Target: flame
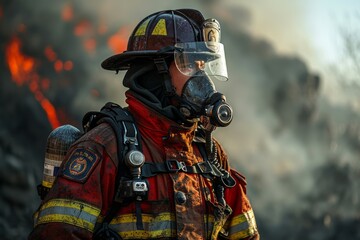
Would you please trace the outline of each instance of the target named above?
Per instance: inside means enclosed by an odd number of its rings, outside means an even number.
[[[46,57],[50,62],[54,62],[54,70],[59,73],[60,72],[64,70],[68,71],[72,70],[73,66],[73,65],[72,61],[68,61],[70,60],[64,62],[58,59],[57,60],[57,55],[53,49],[49,46],[47,46],[44,51],[44,53]]]
[[[41,107],[43,108],[52,127],[54,129],[60,125],[60,123],[57,116],[55,107],[51,103],[44,95],[41,90],[40,85],[42,89],[47,89],[50,83],[48,79],[41,79],[38,75],[35,70],[35,59],[24,55],[21,51],[21,41],[17,38],[13,38],[7,46],[6,49],[6,58],[10,73],[14,82],[19,86],[22,86],[23,84],[27,84],[30,90],[34,95],[36,100],[40,103]]]
[[[21,45],[19,39],[16,38],[15,37],[6,49],[6,56],[10,72],[12,76],[14,81],[20,86],[24,84],[26,82],[30,80],[29,76],[32,71],[34,67],[35,63],[34,59],[26,56],[22,55],[20,51],[20,47]]]
[[[60,60],[56,60],[54,64],[54,67],[55,71],[59,73],[60,72],[63,70],[63,62]]]
[[[75,26],[74,30],[74,34],[77,36],[82,36],[91,32],[92,28],[92,26],[90,22],[86,20],[82,20],[84,21],[81,21]]]
[[[72,20],[74,16],[73,9],[72,5],[68,4],[66,4],[63,9],[61,13],[61,16],[64,21],[68,21]]]
[[[46,78],[44,78],[43,80],[42,78],[41,85],[41,89],[45,91],[49,89],[50,85],[50,80]]]
[[[65,61],[64,64],[64,70],[68,71],[72,70],[73,66],[73,62],[68,60],[69,61]]]
[[[108,26],[102,21],[101,20],[97,29],[97,33],[100,35],[101,35],[105,34],[108,30]]]
[[[86,39],[84,42],[84,46],[85,50],[89,53],[93,53],[96,49],[96,44],[97,46],[96,40],[93,38],[88,38],[90,39]]]
[[[127,29],[123,28],[121,28],[121,29],[109,38],[107,42],[109,48],[115,53],[117,53],[125,51],[127,49],[128,33]]]
[[[74,28],[74,35],[75,35],[82,38],[83,46],[86,51],[90,54],[94,53],[96,49],[97,45],[96,36],[94,36],[95,34],[95,30],[91,22],[87,20],[81,20]]]
[[[44,53],[48,60],[52,62],[56,60],[57,59],[57,55],[54,51],[50,46],[47,46],[44,51]]]

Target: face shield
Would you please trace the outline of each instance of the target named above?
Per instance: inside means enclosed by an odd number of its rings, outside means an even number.
[[[175,46],[175,64],[178,70],[183,74],[190,77],[189,78],[182,88],[180,111],[184,116],[190,119],[194,119],[200,116],[207,116],[212,124],[215,126],[228,126],[232,120],[233,115],[231,106],[226,103],[226,99],[224,95],[216,91],[215,86],[211,79],[217,79],[225,82],[228,78],[223,45],[221,43],[213,42],[194,42],[192,43],[180,43]]]
[[[228,77],[225,56],[224,47],[222,43],[216,42],[192,42],[188,43],[178,43],[175,45],[174,58],[175,64],[178,70],[183,74],[190,77],[202,76],[204,73],[208,76],[213,79],[217,79],[221,81],[227,81]]]
[[[221,81],[227,81],[228,77],[225,57],[224,46],[220,42],[220,23],[214,19],[206,19],[202,25],[202,33],[203,41],[195,42],[190,42],[176,43],[174,47],[174,61],[176,66],[180,73],[189,77],[182,89],[180,111],[184,116],[190,119],[194,119],[202,116],[206,116],[214,126],[228,126],[232,120],[233,114],[232,108],[226,103],[226,99],[224,95],[216,91],[215,86],[212,80],[217,79]]]
[[[204,75],[204,73],[212,79],[217,79],[221,81],[227,81],[228,79],[227,69],[224,48],[223,44],[220,43],[221,33],[219,21],[211,18],[206,20],[202,24],[202,35],[203,41],[195,42],[175,43],[174,60],[179,71],[186,76],[195,77],[199,75]]]

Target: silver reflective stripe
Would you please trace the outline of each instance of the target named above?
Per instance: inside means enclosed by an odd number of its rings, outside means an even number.
[[[231,220],[230,224],[229,233],[230,239],[240,239],[252,236],[257,232],[257,227],[255,217],[253,211],[254,210],[249,210],[249,211],[237,216],[236,216],[232,219]]]
[[[119,233],[120,236],[124,239],[128,239],[137,238],[141,239],[154,238],[160,238],[165,237],[170,238],[174,237],[176,226],[174,214],[173,214],[167,212],[156,215],[146,214],[142,214],[142,218],[143,222],[144,230],[138,230],[136,224],[136,218],[135,214],[127,214],[119,216],[113,219],[109,225],[109,227]]]
[[[175,226],[175,222],[167,221],[162,221],[160,222],[153,222],[151,223],[147,222],[143,222],[144,229],[145,229],[148,231],[157,231],[167,229],[171,229],[172,226]],[[128,223],[126,223],[110,224],[111,228],[118,231],[118,230],[123,231],[132,231],[136,230],[136,221]]]
[[[243,231],[248,229],[249,227],[249,223],[247,222],[243,222],[241,223],[231,227],[230,230],[231,234]]]
[[[66,207],[50,207],[52,208],[48,208],[41,211],[38,216],[40,218],[51,215],[55,215],[57,214],[70,216],[95,224],[97,219],[97,215],[93,215],[84,211],[72,208]]]
[[[62,199],[51,199],[51,200],[43,204],[37,214],[35,214],[35,225],[43,224],[53,222],[57,222],[70,224],[78,227],[93,231],[95,224],[100,213],[100,209],[97,208],[89,204],[74,200]]]

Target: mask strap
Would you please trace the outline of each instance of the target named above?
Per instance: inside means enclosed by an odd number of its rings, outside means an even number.
[[[158,59],[154,59],[154,62],[159,74],[163,76],[164,84],[166,93],[165,94],[165,95],[170,97],[176,95],[176,93],[172,85],[171,78],[169,71],[168,66],[164,58],[156,58]]]

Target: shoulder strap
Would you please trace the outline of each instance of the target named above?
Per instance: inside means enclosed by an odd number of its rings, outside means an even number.
[[[112,127],[117,139],[117,149],[118,153],[117,155],[119,163],[115,181],[116,181],[115,188],[115,193],[119,186],[120,178],[126,174],[125,171],[126,169],[124,160],[125,156],[129,149],[129,145],[135,146],[140,152],[141,146],[140,135],[135,124],[135,122],[129,111],[117,104],[109,102],[103,106],[100,111],[92,111],[85,114],[82,121],[84,132],[88,132],[89,131],[96,126],[102,123],[106,122]],[[110,234],[109,231],[110,231],[107,227],[110,222],[113,218],[119,208],[119,204],[115,200],[104,218],[103,222],[96,225],[94,231],[94,236],[98,237],[103,235],[105,230],[106,234]]]
[[[127,150],[127,145],[132,142],[139,149],[141,149],[140,135],[136,127],[135,122],[129,111],[117,104],[109,102],[99,111],[93,111],[86,113],[83,119],[82,123],[84,132],[88,132],[93,128],[101,123],[105,122],[109,124],[113,129],[113,130],[116,135],[118,152],[118,156],[119,164],[123,164],[124,155],[126,154]]]

